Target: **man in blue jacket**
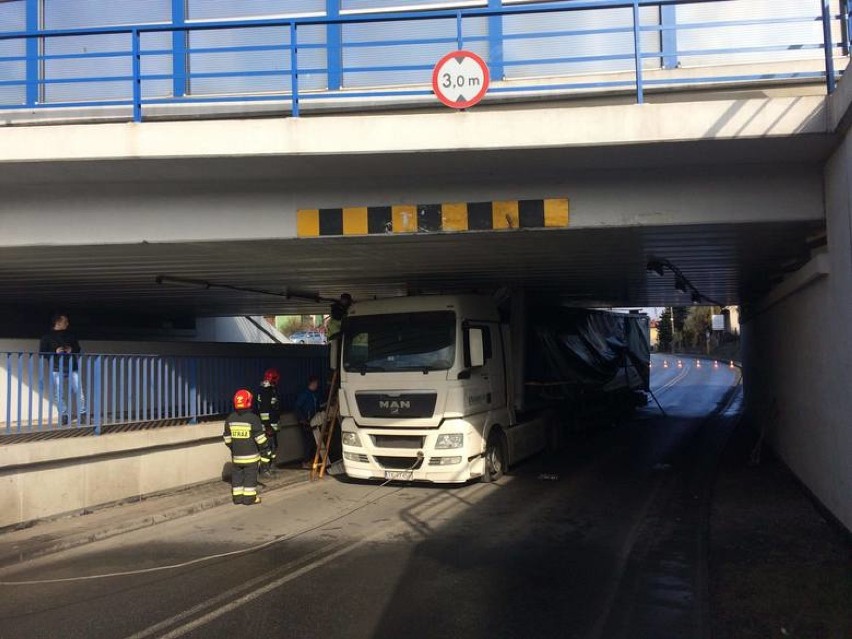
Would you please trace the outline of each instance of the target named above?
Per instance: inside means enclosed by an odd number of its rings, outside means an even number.
[[[311,425],[311,419],[319,412],[321,405],[319,390],[319,378],[312,374],[308,380],[307,387],[301,391],[297,397],[294,408],[296,418],[301,428],[303,443],[303,459],[302,468],[311,469],[316,451],[316,442]]]

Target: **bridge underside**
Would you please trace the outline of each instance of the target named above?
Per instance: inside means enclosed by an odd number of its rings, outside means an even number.
[[[660,256],[676,264],[704,295],[729,305],[765,292],[774,278],[807,260],[809,240],[819,244],[823,226],[817,222],[706,225],[528,230],[229,242],[139,243],[128,245],[34,246],[4,249],[0,254],[0,298],[33,310],[60,307],[84,311],[98,308],[149,314],[188,315],[285,314],[326,307],[298,299],[213,288],[156,283],[159,275],[207,280],[214,283],[283,292],[333,297],[345,290],[360,299],[414,292],[490,291],[503,285],[520,286],[579,305],[652,306],[690,303],[689,296],[676,292],[671,274],[661,277],[646,272],[647,259]]]

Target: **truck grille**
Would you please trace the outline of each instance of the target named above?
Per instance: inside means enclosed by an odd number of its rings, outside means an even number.
[[[421,436],[409,436],[387,435],[372,435],[373,442],[376,447],[383,448],[422,449],[425,437]]]
[[[406,470],[410,469],[415,470],[420,468],[423,463],[423,458],[411,457],[374,456],[374,458],[379,465],[384,469],[397,470]]]
[[[428,418],[433,416],[437,400],[437,393],[404,393],[396,394],[366,393],[360,392],[355,395],[360,414],[364,417],[381,418]]]

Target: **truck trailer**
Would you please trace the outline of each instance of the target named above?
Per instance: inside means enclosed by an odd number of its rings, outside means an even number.
[[[613,396],[630,397],[648,390],[650,360],[647,316],[528,304],[522,292],[515,292],[500,301],[485,295],[446,295],[402,297],[356,303],[350,310],[343,329],[339,396],[344,469],[351,478],[461,483],[476,479],[495,481],[511,465],[544,449],[559,430],[561,418],[580,401],[611,401]]]

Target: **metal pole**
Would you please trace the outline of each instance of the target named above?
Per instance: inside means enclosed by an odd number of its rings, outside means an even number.
[[[298,57],[297,34],[296,23],[291,22],[290,27],[291,70],[291,113],[292,117],[299,117],[300,108],[299,107],[299,92],[298,69]]]
[[[831,30],[832,17],[830,4],[830,0],[822,0],[822,16],[824,43],[826,82],[827,93],[832,94],[836,87],[836,83],[833,56],[833,40]]]
[[[457,49],[461,50],[464,48],[463,31],[462,17],[462,13],[459,9],[456,14],[457,45]]]
[[[636,86],[637,104],[644,104],[644,93],[642,67],[641,38],[639,4],[638,0],[634,0],[632,9],[633,17],[633,26],[634,48],[635,66]]]
[[[138,30],[134,29],[131,33],[132,43],[132,65],[133,87],[132,97],[133,103],[133,121],[138,123],[142,121],[141,88],[141,63],[140,40],[140,35]]]
[[[94,418],[94,432],[97,436],[101,434],[102,416],[103,380],[102,364],[102,355],[96,355],[94,363],[94,379],[90,391],[92,404],[91,409],[91,413]]]

